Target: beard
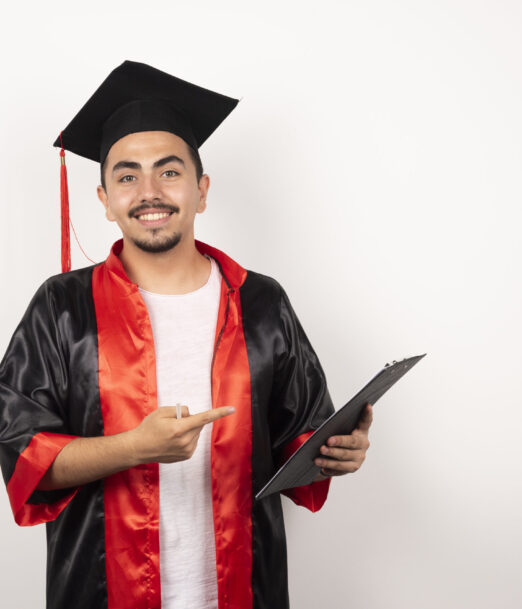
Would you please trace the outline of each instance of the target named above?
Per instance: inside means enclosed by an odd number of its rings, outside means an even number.
[[[182,235],[176,232],[170,235],[167,235],[162,238],[154,239],[158,231],[156,230],[152,230],[152,238],[149,240],[144,240],[132,238],[132,242],[141,250],[150,253],[162,253],[172,249],[180,242]]]
[[[162,253],[173,249],[180,241],[182,236],[181,233],[175,233],[161,237],[156,237],[161,229],[151,229],[151,237],[147,240],[135,238],[131,238],[132,242],[140,249],[148,253]],[[130,210],[128,214],[129,218],[133,218],[146,209],[153,209],[161,212],[180,213],[180,208],[176,205],[170,205],[160,201],[155,203],[143,203]]]

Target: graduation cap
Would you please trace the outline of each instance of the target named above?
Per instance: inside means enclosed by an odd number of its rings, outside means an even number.
[[[53,145],[61,148],[61,213],[62,235],[62,272],[70,270],[70,247],[68,191],[64,149],[89,159],[103,163],[112,145],[127,134],[145,131],[167,131],[179,136],[196,151],[236,106],[239,100],[211,91],[166,73],[146,64],[127,60],[112,71],[67,126],[56,139]]]

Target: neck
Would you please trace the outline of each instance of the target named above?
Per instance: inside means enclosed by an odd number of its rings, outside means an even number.
[[[142,289],[159,294],[184,294],[195,290],[201,287],[207,282],[210,271],[210,261],[196,250],[193,235],[184,235],[180,242],[171,250],[160,253],[152,253],[146,252],[137,247],[133,242],[123,237],[123,248],[119,256],[127,276]]]

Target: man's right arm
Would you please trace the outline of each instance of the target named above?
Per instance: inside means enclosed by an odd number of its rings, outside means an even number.
[[[62,488],[77,487],[144,463],[153,462],[170,463],[187,459],[191,457],[196,447],[199,434],[203,426],[235,411],[229,407],[216,408],[194,415],[190,415],[186,406],[182,408],[183,419],[176,419],[177,407],[161,407],[146,416],[136,428],[113,435],[94,437],[77,437],[64,446],[42,478],[36,488],[40,490],[52,490]]]

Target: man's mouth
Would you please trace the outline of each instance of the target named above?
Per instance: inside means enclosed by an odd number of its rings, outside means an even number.
[[[138,214],[137,217],[138,219],[147,221],[152,220],[156,220],[170,216],[172,212],[156,212],[152,213],[146,213]]]
[[[159,226],[165,224],[170,216],[175,212],[171,211],[156,211],[144,210],[146,211],[139,212],[134,216],[138,221],[138,222],[144,226]]]

